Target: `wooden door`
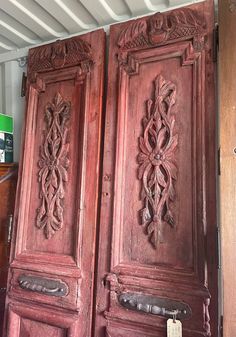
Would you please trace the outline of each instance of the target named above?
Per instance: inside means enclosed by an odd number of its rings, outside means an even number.
[[[155,337],[166,337],[166,318],[173,318],[175,314],[183,323],[183,337],[217,336],[217,268],[215,179],[215,120],[214,97],[213,30],[213,2],[207,1],[200,4],[111,26],[110,41],[108,91],[106,116],[101,218],[96,307],[95,337]]]
[[[6,336],[11,337],[36,337],[40,336],[57,337],[91,337],[92,300],[94,276],[94,259],[97,212],[101,118],[104,59],[104,31],[99,30],[95,32],[31,49],[28,60],[28,82],[27,113],[25,127],[25,137],[21,162],[14,223],[13,244],[8,284],[8,292],[6,308]]]

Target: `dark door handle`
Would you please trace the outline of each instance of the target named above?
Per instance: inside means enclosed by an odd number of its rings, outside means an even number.
[[[138,311],[150,314],[162,316],[168,318],[172,317],[179,319],[186,319],[191,317],[192,313],[191,309],[188,304],[178,301],[167,298],[161,298],[148,295],[143,295],[132,293],[122,293],[118,298],[119,303],[124,307],[131,310]]]
[[[18,279],[19,286],[23,289],[25,290],[29,290],[35,292],[41,293],[45,295],[53,296],[62,297],[67,295],[69,291],[67,284],[59,280],[47,279],[40,277],[31,276],[27,275],[20,275]]]

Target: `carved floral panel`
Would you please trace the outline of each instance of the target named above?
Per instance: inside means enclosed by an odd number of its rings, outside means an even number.
[[[142,181],[141,192],[141,198],[145,207],[140,211],[141,215],[141,222],[145,229],[150,241],[155,248],[164,240],[162,234],[164,225],[168,223],[171,227],[175,227],[175,220],[171,210],[170,204],[175,200],[175,194],[174,183],[177,178],[177,167],[174,159],[174,155],[178,142],[178,135],[174,133],[175,120],[175,116],[172,108],[176,100],[176,88],[175,84],[164,79],[162,75],[158,75],[154,82],[155,93],[154,98],[147,101],[147,111],[146,115],[143,119],[143,135],[139,137],[139,144],[140,152],[138,156],[138,161],[139,165],[138,172],[138,178]]]
[[[46,129],[44,132],[44,142],[40,149],[40,158],[38,162],[40,168],[38,175],[40,186],[40,194],[41,204],[37,211],[36,225],[39,229],[43,229],[47,239],[51,238],[55,233],[57,231],[62,228],[64,224],[63,215],[63,204],[65,184],[68,179],[68,171],[69,161],[68,154],[69,150],[68,135],[68,124],[70,116],[70,102],[64,100],[58,92],[52,102],[47,103],[45,110],[45,115]]]

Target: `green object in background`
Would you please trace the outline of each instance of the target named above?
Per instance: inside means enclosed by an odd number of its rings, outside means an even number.
[[[4,132],[13,134],[13,117],[3,114],[0,114],[0,132]]]
[[[5,133],[5,162],[8,163],[12,163],[13,161],[13,134],[7,133]]]
[[[4,114],[0,114],[0,162],[5,163],[9,163],[13,162],[13,118]]]
[[[13,161],[13,134],[9,133],[0,132],[0,163],[12,163]]]

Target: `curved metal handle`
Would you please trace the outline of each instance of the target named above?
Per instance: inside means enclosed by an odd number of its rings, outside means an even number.
[[[169,318],[174,317],[178,319],[185,319],[190,317],[192,313],[190,308],[188,304],[181,302],[169,299],[155,297],[148,295],[143,295],[131,293],[122,293],[118,298],[119,303],[125,308],[150,314],[163,316]]]
[[[36,284],[26,280],[23,280],[19,281],[21,288],[44,293],[49,293],[53,294],[58,292],[62,292],[63,290],[63,289],[58,287],[54,288],[51,289],[44,286],[40,285],[36,283]]]
[[[21,275],[18,279],[19,286],[23,289],[32,291],[48,295],[60,297],[66,296],[69,292],[67,284],[59,280],[45,279],[44,278],[25,275]]]

